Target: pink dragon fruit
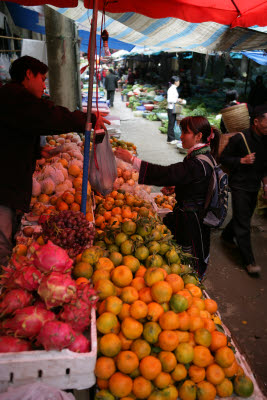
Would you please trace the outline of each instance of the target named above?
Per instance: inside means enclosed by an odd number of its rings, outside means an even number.
[[[24,340],[9,336],[0,336],[0,353],[15,352],[29,351],[32,349],[30,343]]]
[[[42,327],[47,321],[51,321],[55,320],[55,314],[52,312],[47,310],[42,307],[38,306],[31,306],[18,310],[14,313],[14,317],[11,319],[4,320],[1,325],[2,330],[4,330],[7,334],[11,333],[18,337],[27,338],[32,338],[38,335]]]
[[[62,320],[69,323],[75,331],[82,332],[90,325],[90,318],[91,308],[88,304],[81,300],[77,299],[78,300],[75,300],[69,304],[65,304],[62,311],[60,312],[59,317]]]
[[[74,352],[81,353],[85,353],[90,351],[90,341],[82,334],[76,333],[75,331],[74,336],[74,340],[68,348],[70,350]]]
[[[31,304],[33,298],[31,294],[28,292],[22,289],[14,289],[4,294],[3,298],[0,304],[0,317],[2,317],[8,314],[11,314],[18,309],[24,308],[25,307]]]
[[[37,342],[43,346],[47,350],[61,350],[70,346],[73,341],[74,341],[75,335],[73,330],[69,324],[59,321],[50,321],[45,323],[40,332],[37,338]]]
[[[39,247],[33,256],[34,261],[34,265],[40,270],[45,273],[54,272],[66,273],[70,271],[72,267],[73,261],[69,257],[66,251],[60,247],[54,244],[50,241],[45,245]]]
[[[69,274],[64,274],[57,272],[53,272],[47,276],[44,276],[41,281],[40,285],[38,289],[38,293],[45,303],[47,308],[49,309],[53,307],[61,306],[65,303],[69,303],[74,297],[76,292],[76,284]]]
[[[98,300],[98,296],[97,293],[92,286],[88,283],[84,283],[77,285],[77,290],[76,295],[77,299],[79,299],[85,302],[92,307],[95,308]]]

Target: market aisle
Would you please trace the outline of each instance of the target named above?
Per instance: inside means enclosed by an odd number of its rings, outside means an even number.
[[[241,349],[242,353],[246,355],[250,365],[255,374],[263,383],[262,389],[267,396],[267,321],[265,313],[265,306],[267,302],[267,250],[266,246],[267,240],[267,218],[254,216],[253,220],[252,235],[253,246],[256,259],[263,269],[260,277],[255,278],[248,275],[239,265],[238,252],[227,248],[221,243],[220,236],[221,230],[217,230],[212,234],[211,245],[211,259],[206,279],[204,283],[210,296],[218,302],[221,315],[224,323],[228,327]],[[112,115],[119,115],[121,119],[122,140],[132,141],[137,147],[139,157],[145,160],[165,165],[181,161],[184,156],[179,153],[175,147],[166,144],[166,136],[159,133],[158,128],[161,122],[152,122],[142,118],[134,117],[132,112],[121,100],[120,94],[116,92],[114,107],[111,111]],[[231,208],[229,210],[227,219],[231,218]]]

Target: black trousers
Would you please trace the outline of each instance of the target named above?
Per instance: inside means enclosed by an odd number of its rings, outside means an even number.
[[[113,107],[114,100],[114,96],[115,92],[114,90],[108,90],[107,93],[107,100],[110,100],[110,106]]]
[[[168,109],[168,129],[167,138],[167,142],[171,142],[171,141],[175,140],[174,128],[176,119],[176,114],[173,114],[172,110]]]
[[[242,258],[242,260],[245,266],[255,263],[255,260],[252,249],[251,242],[250,225],[252,216],[256,207],[257,199],[258,192],[250,192],[243,190],[236,189],[232,189],[232,218],[224,230],[222,236],[227,240],[232,240],[235,238],[237,242]]]

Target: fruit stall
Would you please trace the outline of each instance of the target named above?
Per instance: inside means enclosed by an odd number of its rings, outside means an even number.
[[[254,400],[264,399],[246,361],[231,338],[230,333],[222,323],[216,302],[209,297],[193,268],[194,260],[178,246],[162,220],[162,216],[173,209],[175,198],[162,193],[152,194],[150,187],[138,184],[138,173],[127,163],[117,160],[117,177],[109,193],[105,197],[88,186],[85,216],[80,210],[82,185],[83,139],[74,133],[46,137],[48,144],[55,147],[62,146],[64,150],[53,158],[39,160],[33,178],[33,192],[30,213],[23,215],[12,256],[1,277],[2,289],[0,307],[1,328],[0,347],[0,392],[27,383],[41,382],[63,389],[77,389],[96,388],[95,399],[166,399],[175,400],[249,397]],[[110,144],[113,149],[120,146],[136,154],[137,150],[134,144],[110,137]]]

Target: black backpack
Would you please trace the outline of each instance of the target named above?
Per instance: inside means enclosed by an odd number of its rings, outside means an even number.
[[[200,160],[202,164],[205,171],[206,171],[205,165],[201,160],[205,161],[212,167],[213,171],[210,180],[208,188],[207,194],[204,205],[203,216],[203,223],[208,226],[212,228],[219,228],[223,223],[227,214],[228,204],[228,176],[221,168],[216,162],[212,156],[212,161],[207,155],[197,155],[196,157]]]

